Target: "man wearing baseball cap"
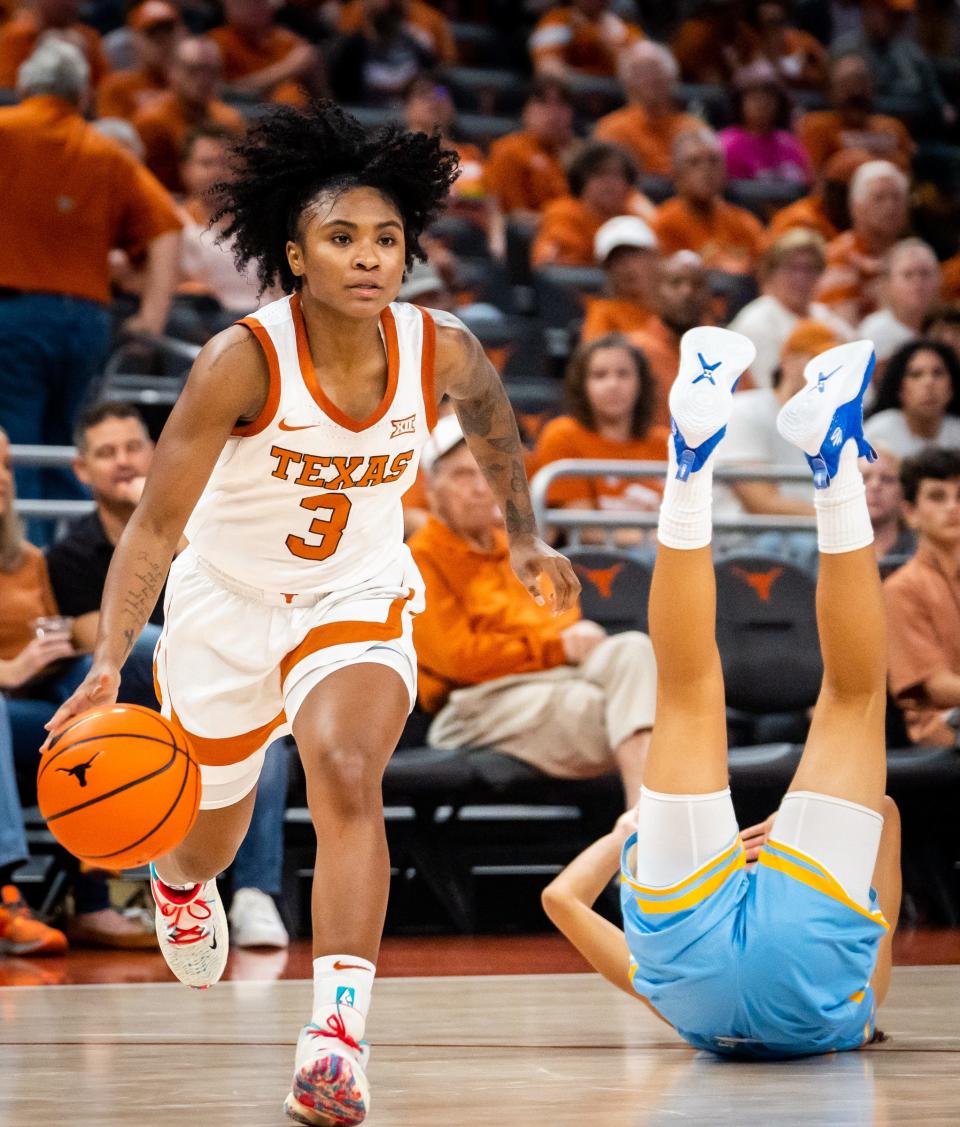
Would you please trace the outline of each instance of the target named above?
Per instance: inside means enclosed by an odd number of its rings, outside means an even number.
[[[426,610],[413,621],[419,667],[418,686],[420,706],[435,716],[427,738],[431,746],[446,748],[491,747],[522,760],[557,778],[587,778],[619,769],[628,808],[637,800],[655,710],[656,672],[649,638],[634,630],[609,636],[599,624],[582,619],[577,607],[555,618],[549,607],[534,604],[510,569],[508,548],[494,497],[464,439],[457,417],[441,417],[422,453],[431,517],[407,542],[426,585]]]
[[[98,88],[96,108],[98,117],[117,117],[130,121],[138,111],[144,108],[168,89],[167,67],[176,43],[186,32],[177,8],[165,0],[146,0],[130,11],[127,21],[137,65],[134,69],[116,71],[105,78]]]
[[[623,215],[612,218],[601,226],[594,237],[594,251],[597,264],[603,267],[606,277],[606,291],[603,297],[587,297],[587,311],[580,339],[585,342],[610,333],[628,333],[645,329],[653,316],[658,258],[657,239],[650,227],[639,217]]]

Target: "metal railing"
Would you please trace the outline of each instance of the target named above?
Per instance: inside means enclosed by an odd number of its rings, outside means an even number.
[[[559,479],[575,477],[666,478],[668,463],[660,461],[636,461],[563,459],[543,467],[531,480],[531,493],[534,513],[541,533],[549,526],[566,530],[573,544],[580,543],[580,532],[585,528],[602,528],[610,532],[620,528],[655,529],[659,515],[655,511],[599,510],[548,508],[547,497],[551,485]],[[715,532],[742,533],[816,531],[814,516],[737,514],[714,516],[713,525]],[[757,480],[784,483],[805,483],[812,486],[810,470],[788,466],[771,467],[723,465],[714,468],[714,481],[720,483]]]
[[[94,501],[82,499],[34,499],[18,498],[15,505],[16,512],[23,518],[56,521],[85,515],[94,509]],[[26,466],[70,468],[77,452],[74,446],[12,445],[10,449],[11,460],[14,465]]]

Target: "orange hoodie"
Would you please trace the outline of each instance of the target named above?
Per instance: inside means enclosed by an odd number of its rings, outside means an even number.
[[[475,548],[432,516],[407,542],[424,580],[426,589],[426,610],[414,619],[414,635],[419,667],[418,689],[421,706],[428,712],[438,712],[453,689],[510,675],[545,670],[565,663],[561,632],[581,617],[577,607],[555,618],[548,606],[538,606],[511,570],[506,535],[497,529],[494,549],[488,553]]]

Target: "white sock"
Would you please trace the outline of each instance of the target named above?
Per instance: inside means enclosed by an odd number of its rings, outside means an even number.
[[[865,488],[858,463],[857,443],[852,439],[847,441],[840,455],[838,471],[825,490],[815,490],[814,500],[817,522],[819,552],[829,554],[846,553],[867,547],[873,542],[874,536],[865,497]]]
[[[675,549],[697,549],[709,545],[712,537],[712,501],[713,467],[712,457],[696,472],[691,474],[685,482],[675,478],[678,464],[672,436],[668,442],[668,454],[669,466],[658,522],[658,540],[666,546]]]
[[[372,988],[376,971],[375,965],[361,957],[345,954],[318,957],[313,960],[313,977],[314,981],[312,1022],[325,1032],[329,1028],[328,1021],[339,1016],[349,1036],[359,1042],[363,1037],[371,1000]]]

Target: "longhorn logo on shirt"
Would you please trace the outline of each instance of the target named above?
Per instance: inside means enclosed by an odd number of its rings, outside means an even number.
[[[784,567],[776,567],[767,572],[749,572],[738,567],[732,567],[732,572],[742,578],[744,582],[754,590],[760,601],[765,603],[769,601],[773,585],[784,572]]]
[[[392,430],[390,438],[394,438],[415,433],[416,421],[416,413],[403,418],[391,420]]]
[[[624,566],[621,562],[604,569],[589,569],[581,565],[574,565],[575,572],[586,578],[597,590],[601,598],[608,599],[612,597],[612,586]]]

